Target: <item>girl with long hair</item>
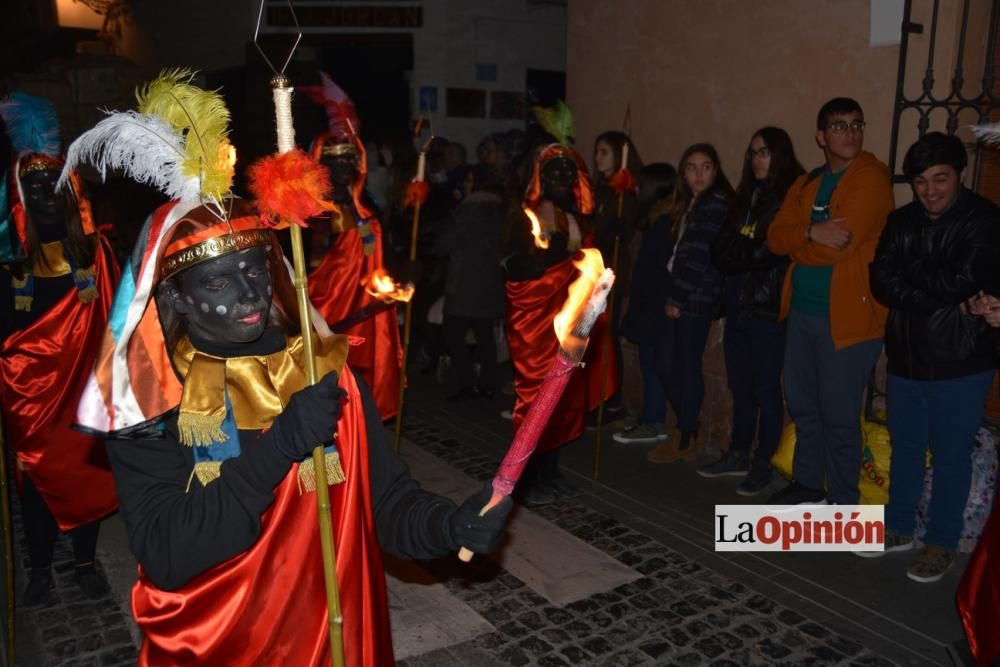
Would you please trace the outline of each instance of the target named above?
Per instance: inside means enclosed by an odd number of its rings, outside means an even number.
[[[698,468],[702,477],[745,476],[736,493],[751,497],[763,490],[771,480],[770,460],[780,439],[784,416],[781,382],[785,337],[785,323],[779,320],[781,290],[788,260],[770,253],[766,244],[767,229],[780,207],[788,189],[804,170],[797,160],[790,138],[784,130],[766,126],[753,134],[744,159],[742,177],[737,192],[734,213],[713,246],[713,258],[717,267],[726,275],[723,301],[726,312],[724,347],[728,383],[733,403],[732,441],[729,448],[718,461]],[[758,446],[751,463],[751,447],[756,435]]]
[[[657,372],[667,390],[667,397],[676,417],[679,436],[661,443],[646,456],[652,463],[668,463],[681,459],[693,461],[697,453],[698,420],[704,396],[702,359],[711,323],[719,311],[723,279],[711,260],[711,247],[730,214],[734,192],[722,169],[716,149],[708,143],[697,143],[685,150],[679,162],[682,178],[678,187],[678,207],[686,212],[676,217],[670,233],[674,251],[666,266],[671,278],[664,310],[666,321],[658,339],[655,360]]]

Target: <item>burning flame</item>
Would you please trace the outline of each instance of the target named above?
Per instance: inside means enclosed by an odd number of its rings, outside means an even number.
[[[581,273],[570,286],[567,299],[559,313],[555,316],[553,323],[560,346],[564,346],[576,323],[583,312],[593,292],[594,288],[605,269],[600,251],[592,248],[582,249],[583,256],[580,260],[574,260],[574,265]]]
[[[534,237],[536,246],[541,249],[549,249],[549,235],[542,231],[540,221],[534,212],[529,208],[524,208],[523,210],[531,224],[531,232]]]
[[[400,285],[383,269],[379,268],[373,271],[363,282],[367,293],[387,303],[391,301],[409,302],[413,296],[414,290],[413,284]]]

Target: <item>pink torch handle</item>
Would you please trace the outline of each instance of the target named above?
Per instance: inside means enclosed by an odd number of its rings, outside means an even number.
[[[513,441],[494,478],[492,484],[495,494],[510,495],[535,449],[539,439],[564,391],[574,369],[578,366],[578,362],[569,359],[560,350],[550,368],[530,406],[527,414],[518,429]]]

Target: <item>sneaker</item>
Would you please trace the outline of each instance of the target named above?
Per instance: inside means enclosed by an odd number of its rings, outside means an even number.
[[[884,551],[852,551],[854,555],[864,558],[878,558],[892,552],[907,551],[914,547],[914,542],[912,537],[898,534],[890,530],[886,530],[884,540]]]
[[[927,544],[918,551],[915,561],[907,571],[907,578],[920,583],[931,583],[940,580],[956,560],[956,552],[934,544]]]
[[[512,410],[503,410],[500,414],[501,417],[506,420],[512,421],[514,416]]]
[[[667,440],[669,436],[664,424],[639,424],[630,429],[627,428],[615,433],[613,436],[614,441],[623,444],[650,443],[658,442]]]
[[[698,475],[705,478],[713,478],[729,476],[744,476],[748,474],[749,470],[749,464],[748,457],[743,452],[735,452],[730,449],[724,452],[716,462],[700,466],[697,470]]]
[[[22,599],[22,604],[26,607],[36,607],[51,604],[52,600],[51,596],[54,586],[52,574],[50,568],[32,569],[31,574]]]
[[[104,576],[92,565],[77,567],[75,568],[74,577],[77,584],[86,596],[91,599],[102,599],[110,593],[110,587]]]
[[[756,465],[752,464],[749,472],[737,488],[736,493],[741,496],[746,497],[752,497],[757,495],[770,485],[772,477],[772,467],[768,464]]]
[[[784,505],[817,504],[823,505],[827,504],[825,497],[825,491],[822,489],[814,489],[803,485],[795,481],[793,481],[783,489],[772,495],[767,501],[767,505]]]

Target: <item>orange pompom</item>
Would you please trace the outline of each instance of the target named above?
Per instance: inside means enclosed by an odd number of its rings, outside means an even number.
[[[412,181],[407,185],[404,197],[404,207],[409,208],[415,207],[419,205],[423,205],[428,197],[429,187],[427,183],[423,181]]]
[[[637,187],[636,179],[628,168],[617,171],[609,180],[609,185],[617,194],[622,195],[628,192],[635,192]]]
[[[256,161],[248,170],[248,188],[254,197],[262,223],[274,227],[284,227],[290,221],[304,228],[308,219],[333,210],[333,204],[325,199],[332,189],[327,169],[311,159],[300,148],[285,153],[272,155]]]

